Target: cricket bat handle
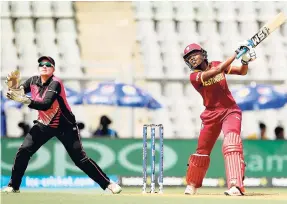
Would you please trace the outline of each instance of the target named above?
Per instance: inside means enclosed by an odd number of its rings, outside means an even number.
[[[238,59],[249,50],[246,48],[244,48],[237,54],[236,59]]]
[[[245,47],[237,54],[236,59],[238,59],[244,54],[248,51],[248,48]],[[248,46],[250,46],[255,47],[252,41],[250,40],[248,40],[249,44],[248,42]]]

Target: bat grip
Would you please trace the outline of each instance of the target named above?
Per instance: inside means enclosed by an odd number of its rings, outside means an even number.
[[[244,54],[248,51],[248,49],[244,47],[241,51],[237,54],[236,59],[238,59]]]

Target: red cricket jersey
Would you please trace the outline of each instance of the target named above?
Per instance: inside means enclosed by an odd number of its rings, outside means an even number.
[[[206,109],[227,108],[233,107],[237,105],[234,99],[229,90],[227,82],[225,77],[225,73],[224,72],[217,75],[205,81],[202,81],[201,77],[202,71],[200,70],[195,70],[194,72],[190,74],[190,80],[195,89],[200,93],[203,99]],[[210,63],[211,69],[214,69],[217,65],[221,63],[222,62],[217,61],[213,61]]]

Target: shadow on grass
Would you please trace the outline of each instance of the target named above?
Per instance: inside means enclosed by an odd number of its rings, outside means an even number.
[[[243,194],[245,195],[241,197],[245,197],[258,196],[277,196],[280,194],[278,193],[258,193],[256,192],[252,193],[253,192],[249,193]],[[214,196],[225,196],[223,193],[198,193],[198,195],[203,196],[207,195]],[[227,197],[233,197],[231,196],[226,196]],[[239,197],[241,196],[236,196]]]
[[[278,193],[246,193],[245,196],[269,196],[280,195]]]

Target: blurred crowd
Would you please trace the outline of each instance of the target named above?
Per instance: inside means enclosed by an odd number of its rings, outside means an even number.
[[[100,117],[100,122],[97,129],[92,132],[92,138],[101,137],[118,138],[118,132],[113,129],[109,127],[112,122],[112,121],[108,116],[104,115]],[[28,123],[22,122],[21,121],[18,125],[18,126],[22,131],[20,137],[25,137],[29,132],[31,127]],[[85,127],[86,127],[84,123],[82,122],[78,122],[78,126],[80,135],[83,136],[83,134],[90,134],[88,133],[84,133]]]
[[[261,122],[259,124],[258,130],[259,129],[258,133],[254,133],[247,136],[246,139],[251,140],[268,140],[268,136],[266,135],[267,129],[267,127],[265,123]],[[276,126],[274,130],[275,139],[278,140],[284,140],[285,138],[284,128],[281,126]]]
[[[81,137],[83,137],[85,133],[86,134],[92,134],[92,137],[89,138],[117,138],[119,137],[117,131],[109,127],[112,123],[112,121],[108,116],[104,115],[102,115],[100,119],[100,123],[98,125],[97,129],[91,133],[83,131],[85,130],[85,124],[81,122],[78,122],[78,126],[80,133]],[[242,137],[246,140],[269,140],[270,136],[269,138],[267,134],[267,127],[265,123],[261,122],[259,122],[258,127],[258,132]],[[277,126],[274,130],[275,139],[278,140],[285,140],[285,131],[283,127],[281,126]],[[25,137],[25,136],[29,131],[31,127],[27,123],[23,122],[19,122],[18,126],[22,131],[22,133],[20,137]],[[85,137],[86,137],[90,135],[86,135]]]

